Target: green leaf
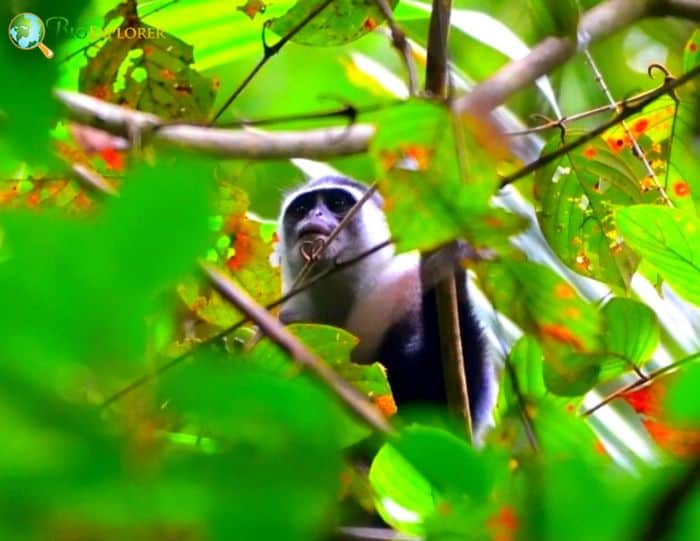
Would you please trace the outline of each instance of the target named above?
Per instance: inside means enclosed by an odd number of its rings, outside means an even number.
[[[80,91],[111,102],[154,113],[166,119],[188,121],[206,121],[214,101],[216,90],[213,80],[203,76],[191,67],[194,62],[192,47],[174,36],[141,21],[136,12],[136,3],[123,2],[105,16],[105,25],[118,18],[122,23],[81,70],[79,85]]]
[[[519,224],[499,219],[501,215],[492,212],[489,201],[496,189],[497,179],[493,160],[487,151],[476,147],[473,134],[461,133],[466,128],[441,105],[424,101],[415,101],[393,108],[378,116],[379,130],[372,143],[371,152],[376,164],[376,177],[379,181],[380,190],[385,199],[385,208],[391,228],[397,236],[397,245],[400,250],[427,249],[458,237],[464,238],[476,246],[482,246],[483,229],[502,230],[504,237],[518,230]],[[456,154],[455,133],[462,134],[470,152],[465,159],[464,171],[460,171],[459,160]]]
[[[460,505],[466,497],[470,502],[483,502],[488,496],[494,481],[489,467],[490,461],[486,455],[480,455],[463,440],[443,430],[417,425],[413,425],[403,431],[396,441],[384,445],[373,461],[369,475],[370,482],[375,491],[377,508],[384,520],[403,531],[420,534],[424,532],[424,522],[439,511],[441,502]]]
[[[635,300],[615,297],[603,307],[602,312],[604,320],[603,326],[604,330],[603,336],[606,352],[618,355],[627,361],[637,366],[641,366],[649,360],[657,347],[659,340],[659,327],[656,315],[648,306]]]
[[[340,45],[351,42],[372,31],[386,19],[374,0],[334,0],[312,19],[291,40],[305,45],[326,46]],[[284,37],[305,20],[324,0],[299,0],[284,16],[270,20],[269,28],[279,36]],[[388,4],[392,9],[397,4],[398,0],[388,0]]]
[[[19,212],[5,213],[0,221],[3,238],[3,255],[0,267],[0,302],[6,309],[0,312],[0,324],[10,338],[0,343],[0,355],[13,359],[25,359],[22,365],[28,371],[34,362],[102,363],[107,371],[118,369],[128,362],[141,358],[145,345],[146,317],[153,310],[157,295],[193,269],[206,241],[208,205],[208,170],[199,163],[181,159],[177,163],[156,167],[141,166],[124,181],[121,197],[111,200],[104,213],[79,220],[56,215]],[[69,370],[65,365],[60,379],[67,378]]]
[[[664,404],[668,409],[670,415],[673,420],[682,423],[700,427],[700,400],[698,400],[698,389],[700,389],[700,352],[699,352],[681,361],[685,366],[678,371],[675,377],[675,382],[670,387]]]
[[[546,395],[547,391],[543,378],[543,350],[535,338],[525,334],[513,346],[508,356],[508,361],[512,366],[520,392],[528,401],[535,401]],[[508,370],[504,369],[502,373],[500,408],[508,409],[514,407],[519,407],[518,399]]]
[[[693,213],[673,208],[644,205],[618,209],[615,215],[616,223],[625,242],[657,270],[666,281],[678,291],[686,300],[700,305],[700,255],[697,249],[700,244],[700,219]]]
[[[210,527],[211,538],[219,539],[275,539],[281,535],[292,540],[314,539],[331,529],[329,518],[335,506],[341,468],[339,449],[341,433],[341,412],[336,400],[325,389],[304,377],[291,378],[269,373],[248,363],[233,362],[224,355],[198,356],[194,362],[168,374],[159,382],[159,396],[167,401],[167,410],[197,423],[205,433],[215,436],[219,453],[190,454],[172,465],[171,469],[177,478],[209,492],[211,505],[205,516]]]
[[[545,363],[543,375],[545,385],[552,393],[562,396],[581,396],[596,385],[601,369],[601,365],[609,358],[604,355],[572,353],[560,356],[555,360],[550,359]]]
[[[700,30],[696,29],[691,36],[686,44],[683,57],[683,72],[686,73],[696,66],[700,64]]]
[[[637,203],[655,201],[659,194],[641,191],[639,184],[647,175],[640,161],[630,156],[623,159],[614,146],[607,145],[601,137],[538,170],[535,176],[535,194],[540,206],[538,221],[550,246],[568,267],[579,273],[626,289],[638,264],[637,256],[621,243],[612,218],[612,204],[627,205]],[[543,155],[554,151],[562,145],[561,137],[557,135],[550,140],[542,151]],[[581,133],[567,134],[567,140]]]

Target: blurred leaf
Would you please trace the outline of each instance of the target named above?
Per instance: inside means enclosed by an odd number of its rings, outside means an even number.
[[[374,0],[334,0],[309,22],[291,39],[304,45],[324,46],[341,45],[355,40],[373,30],[386,19]],[[279,36],[284,37],[304,21],[324,0],[298,0],[288,12],[281,17],[269,20],[269,28]],[[388,4],[392,9],[399,0],[388,0]]]
[[[690,423],[696,427],[700,427],[700,397],[698,397],[698,389],[700,389],[700,353],[697,353],[681,362],[688,363],[687,367],[682,369],[674,384],[670,388],[666,402],[670,414],[673,419],[681,422]]]
[[[502,261],[496,264],[479,264],[480,279],[485,291],[493,300],[495,307],[504,311],[526,332],[539,336],[544,353],[544,381],[550,391],[567,396],[582,394],[595,384],[600,370],[600,363],[605,361],[607,357],[600,354],[600,315],[594,306],[584,301],[572,287],[551,270],[535,263]],[[511,301],[515,298],[519,299],[518,304]]]
[[[700,243],[700,219],[695,215],[686,211],[671,208],[646,205],[638,205],[619,209],[615,213],[616,224],[626,243],[648,262],[655,267],[664,279],[689,301],[700,305],[700,256],[696,248]]]
[[[501,220],[504,213],[493,212],[488,202],[496,189],[495,160],[483,149],[477,150],[474,137],[484,138],[488,134],[462,133],[463,126],[456,126],[456,121],[445,108],[430,102],[414,101],[387,111],[379,118],[379,130],[372,143],[371,153],[375,159],[380,190],[385,199],[385,208],[392,231],[396,232],[399,250],[419,248],[428,249],[457,237],[463,237],[475,246],[482,246],[483,231],[491,229],[506,237],[518,229],[520,221]],[[465,158],[465,171],[460,172],[456,151],[455,132],[467,141],[468,154]]]
[[[529,0],[530,13],[534,23],[543,36],[551,35],[575,37],[579,18],[579,9],[577,0]]]
[[[52,95],[52,90],[58,75],[58,65],[56,61],[48,61],[38,49],[26,51],[13,47],[6,38],[0,50],[0,64],[4,73],[13,75],[6,78],[0,88],[0,139],[11,149],[13,157],[41,164],[51,163],[49,132],[58,111],[58,106]],[[8,22],[21,11],[29,11],[40,14],[44,19],[53,14],[75,19],[89,3],[87,0],[67,0],[58,6],[32,0],[25,0],[21,3],[13,2],[3,2],[0,6],[0,20]],[[59,44],[53,39],[48,39],[45,44],[53,49]],[[7,163],[5,155],[1,155],[3,163]]]
[[[450,506],[454,505],[460,507],[465,498],[472,502],[483,502],[490,492],[493,481],[490,467],[491,463],[486,455],[479,454],[462,440],[443,430],[415,425],[404,430],[396,441],[385,444],[376,456],[370,469],[369,478],[376,494],[377,508],[384,520],[403,531],[421,534],[424,530],[422,523],[435,514],[444,516]]]
[[[343,329],[317,324],[292,324],[288,329],[320,358],[334,368],[337,374],[367,397],[388,417],[396,414],[396,407],[384,367],[377,363],[363,365],[350,362],[351,350],[357,345],[357,339]],[[300,367],[291,362],[288,356],[275,344],[268,340],[262,340],[252,351],[252,361],[268,370],[285,375],[290,375],[299,371]],[[343,447],[356,443],[369,435],[370,431],[353,416],[348,413],[343,415]]]
[[[214,213],[209,219],[210,245],[206,253],[206,260],[218,264],[221,269],[251,295],[259,304],[266,305],[279,298],[281,294],[280,287],[279,266],[273,266],[271,260],[275,253],[274,238],[265,234],[265,224],[248,214],[248,198],[245,192],[236,187],[229,179],[218,182]],[[178,285],[178,292],[185,305],[200,319],[218,328],[228,327],[238,322],[242,317],[237,310],[206,282],[193,278]]]
[[[696,29],[686,44],[683,59],[683,71],[684,73],[689,71],[700,63],[700,30]]]
[[[194,60],[192,47],[162,30],[144,23],[138,17],[136,9],[137,3],[132,0],[125,0],[105,16],[105,26],[119,17],[123,22],[106,41],[99,51],[80,72],[80,91],[104,100],[140,110],[154,113],[164,118],[173,120],[196,121],[206,120],[214,101],[216,90],[213,80],[203,76],[190,67]]]
[[[519,391],[527,401],[536,401],[547,394],[543,378],[543,354],[542,349],[536,339],[528,335],[523,335],[513,346],[508,356],[508,360],[514,371]],[[500,388],[499,407],[501,411],[519,407],[518,398],[508,371],[505,368],[502,372],[502,378]]]
[[[609,301],[603,308],[601,313],[604,319],[603,327],[604,329],[603,336],[606,352],[620,356],[625,361],[641,367],[649,361],[659,342],[659,330],[658,321],[654,312],[647,306],[635,300],[617,297]]]
[[[120,198],[113,200],[104,214],[79,221],[46,214],[6,213],[0,222],[3,233],[3,261],[0,265],[0,303],[6,308],[0,315],[0,323],[9,337],[0,344],[2,355],[14,362],[21,359],[37,362],[57,362],[69,360],[83,362],[133,361],[143,353],[145,334],[145,315],[152,309],[156,294],[185,274],[193,266],[206,238],[207,193],[206,168],[181,160],[174,164],[153,168],[144,166],[133,173],[124,185]]]
[[[323,389],[304,378],[283,378],[222,357],[215,356],[208,358],[199,357],[195,362],[167,375],[160,385],[160,395],[168,401],[168,408],[198,420],[203,429],[215,435],[221,447],[221,454],[193,456],[182,462],[179,475],[212,494],[214,504],[210,518],[215,539],[276,539],[283,534],[285,539],[302,540],[318,538],[332,526],[328,520],[335,503],[341,466],[338,452],[340,411],[335,400]]]
[[[543,375],[546,387],[553,393],[562,396],[580,396],[592,389],[597,382],[601,369],[601,365],[609,358],[604,355],[595,355],[575,353],[570,353],[561,356],[554,361],[545,362]]]

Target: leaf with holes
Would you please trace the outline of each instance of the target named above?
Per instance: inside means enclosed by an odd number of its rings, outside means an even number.
[[[110,102],[153,113],[170,120],[205,121],[213,104],[216,91],[214,81],[203,76],[191,68],[194,60],[192,47],[179,39],[141,21],[136,12],[136,3],[124,2],[105,15],[105,24],[122,16],[123,21],[96,54],[80,72],[79,83],[80,91]]]
[[[623,205],[655,201],[657,193],[645,193],[639,186],[646,175],[643,165],[636,159],[625,160],[601,139],[597,139],[573,151],[539,170],[535,176],[535,195],[540,205],[538,220],[545,237],[554,251],[569,268],[583,275],[627,288],[638,263],[638,257],[621,243],[612,218],[612,204]],[[544,156],[562,146],[559,135],[551,139],[542,151]]]
[[[474,139],[477,134],[461,132],[464,126],[448,112],[446,108],[434,103],[414,101],[402,106],[392,108],[379,116],[379,130],[372,143],[371,151],[381,192],[385,199],[385,210],[399,249],[427,249],[458,237],[464,238],[477,247],[486,245],[485,239],[500,236],[504,238],[518,230],[523,224],[517,219],[511,220],[510,215],[490,207],[490,198],[496,190],[497,180],[494,162],[489,152],[477,149]],[[464,157],[464,171],[460,171],[455,134],[459,136],[468,153]],[[485,236],[487,230],[492,237]]]
[[[689,301],[700,306],[700,253],[697,248],[700,244],[700,219],[693,213],[677,209],[647,205],[638,205],[619,209],[615,214],[616,222],[624,241],[628,245],[649,263],[654,266],[664,279]]]
[[[269,28],[280,37],[286,36],[304,22],[306,18],[323,4],[328,4],[295,34],[291,41],[307,45],[322,46],[342,45],[353,41],[372,31],[386,19],[378,6],[376,0],[334,0],[330,2],[326,0],[299,0],[284,16],[269,20]],[[399,0],[387,0],[388,5],[393,9]]]

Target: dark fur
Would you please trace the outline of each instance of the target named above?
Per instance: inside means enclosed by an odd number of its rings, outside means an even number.
[[[443,372],[440,355],[440,339],[435,288],[423,294],[420,320],[414,315],[404,318],[387,333],[379,349],[378,357],[386,367],[389,380],[397,405],[424,403],[444,405],[446,400]],[[459,308],[460,330],[473,426],[478,432],[489,419],[494,382],[494,377],[487,359],[481,329],[471,310],[468,298],[466,275],[461,269],[456,275]]]

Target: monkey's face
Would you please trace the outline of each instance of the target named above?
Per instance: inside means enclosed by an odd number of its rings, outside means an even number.
[[[344,248],[352,246],[356,227],[353,219],[343,228],[335,239],[322,251],[322,247],[332,232],[356,202],[355,195],[341,188],[326,188],[300,194],[291,201],[285,211],[282,222],[285,254],[293,266],[302,265],[308,260],[315,260],[319,262],[331,262],[343,253]]]

